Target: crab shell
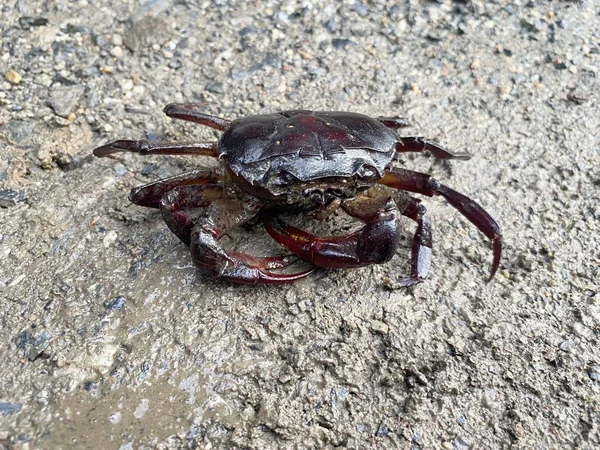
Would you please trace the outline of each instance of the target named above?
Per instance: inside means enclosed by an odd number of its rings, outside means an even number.
[[[256,115],[234,120],[223,134],[219,143],[220,154],[238,186],[255,196],[269,200],[278,199],[286,203],[292,203],[317,191],[326,197],[351,197],[358,191],[367,188],[383,176],[385,170],[393,160],[398,139],[395,132],[371,117],[357,113],[343,112],[316,112],[304,110],[294,110],[271,114]]]

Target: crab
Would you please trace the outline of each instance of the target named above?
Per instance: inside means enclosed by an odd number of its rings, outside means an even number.
[[[131,152],[143,155],[201,155],[219,158],[224,162],[218,168],[200,168],[132,189],[128,199],[136,205],[159,209],[167,226],[191,251],[193,261],[203,274],[237,283],[289,283],[306,276],[318,268],[353,268],[388,262],[395,254],[399,244],[401,215],[417,223],[412,243],[410,275],[399,280],[399,285],[408,286],[421,282],[430,272],[432,247],[432,230],[426,210],[420,200],[400,191],[442,197],[492,241],[493,259],[490,280],[499,268],[502,249],[502,232],[496,221],[476,202],[425,174],[398,167],[397,155],[406,152],[427,152],[435,158],[467,160],[470,154],[450,151],[434,141],[419,137],[400,137],[396,131],[408,124],[402,117],[373,117],[351,112],[291,110],[230,120],[202,113],[198,104],[181,103],[167,105],[163,111],[170,117],[201,124],[223,132],[218,142],[153,142],[146,140],[118,140],[97,148],[92,152],[100,158],[120,152]],[[310,268],[292,273],[277,271],[295,261],[290,255],[258,257],[225,249],[219,239],[231,229],[255,218],[261,219],[270,237],[309,264]],[[364,223],[362,229],[344,236],[320,237],[290,225],[280,218],[284,213],[299,212],[321,219],[339,208]]]

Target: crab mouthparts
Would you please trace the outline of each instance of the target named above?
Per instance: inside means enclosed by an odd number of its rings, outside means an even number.
[[[324,189],[314,188],[303,190],[303,197],[321,203],[326,204],[336,199],[343,199],[347,198],[352,197],[354,193],[350,193],[343,189],[339,188],[328,188]]]

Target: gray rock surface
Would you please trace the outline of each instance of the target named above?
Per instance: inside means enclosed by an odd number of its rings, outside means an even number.
[[[600,4],[595,0],[539,2],[523,1],[259,1],[44,2],[33,0],[2,7],[0,30],[0,191],[27,194],[0,207],[0,448],[44,448],[161,449],[190,448],[598,448],[600,420],[599,276],[600,126]],[[188,250],[170,233],[156,212],[128,204],[129,188],[213,162],[200,158],[118,156],[118,161],[91,157],[91,148],[115,138],[213,139],[212,130],[170,120],[160,113],[164,104],[185,101],[205,102],[207,112],[229,118],[293,108],[349,110],[374,115],[406,115],[414,126],[407,133],[427,136],[474,156],[469,162],[441,162],[418,155],[400,158],[403,166],[430,174],[481,203],[503,226],[506,247],[499,275],[487,284],[492,248],[476,229],[440,199],[424,199],[434,226],[434,260],[430,279],[411,289],[397,289],[395,282],[409,270],[408,253],[414,224],[407,222],[401,249],[389,264],[354,270],[322,271],[292,285],[277,287],[236,286],[203,278],[192,266]],[[257,254],[279,251],[259,225],[230,235],[230,244]],[[355,225],[339,214],[318,225],[322,232],[345,232]]]

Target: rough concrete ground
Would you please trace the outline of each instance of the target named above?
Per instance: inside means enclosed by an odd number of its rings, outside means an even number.
[[[600,118],[598,71],[600,60],[600,4],[596,1],[437,1],[257,2],[152,0],[148,2],[20,1],[2,3],[0,17],[0,183],[0,447],[17,449],[52,448],[172,449],[177,448],[596,448],[600,443],[600,299],[598,295]],[[292,108],[352,110],[372,115],[406,115],[415,126],[406,132],[435,138],[451,147],[473,153],[471,161],[445,163],[421,156],[401,157],[401,165],[431,174],[481,203],[503,225],[505,249],[499,277],[485,284],[491,261],[491,245],[468,223],[440,199],[425,199],[434,225],[434,261],[430,279],[415,288],[398,289],[394,282],[408,271],[409,241],[415,226],[407,221],[401,250],[389,264],[361,269],[319,272],[295,284],[278,287],[237,286],[205,279],[193,267],[187,249],[169,232],[157,213],[128,204],[129,188],[208,163],[207,159],[123,156],[116,160],[98,160],[89,153],[98,144],[121,137],[182,140],[214,138],[206,128],[171,121],[160,113],[164,104],[181,101],[205,102],[207,111],[227,118]],[[278,250],[257,226],[231,236],[231,245],[243,246],[256,254]],[[330,218],[322,228],[342,233],[354,225],[342,215]]]

